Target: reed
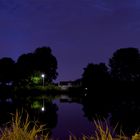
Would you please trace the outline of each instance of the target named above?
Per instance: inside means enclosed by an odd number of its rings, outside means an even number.
[[[117,127],[117,124],[116,126],[112,131],[112,129],[106,120],[102,121],[99,119],[98,120],[94,120],[95,130],[94,129],[94,134],[90,136],[86,136],[86,135],[81,136],[81,138],[77,138],[76,136],[72,135],[69,136],[69,140],[131,140],[123,134],[121,130],[120,132],[121,132],[118,136],[115,131]],[[135,140],[139,140],[137,139],[132,139]]]
[[[8,123],[7,124],[5,128],[1,129],[1,135],[0,140],[49,140],[48,135],[45,136],[43,135],[44,125],[37,125],[37,122],[33,122],[29,121],[29,115],[27,114],[25,118],[26,119],[23,119],[19,112],[15,112],[17,113],[12,117],[12,121]]]
[[[51,140],[51,138],[47,135],[49,134],[43,134],[44,131],[46,126],[44,125],[39,125],[38,122],[32,122],[29,120],[29,116],[27,112],[25,116],[20,114],[17,110],[14,116],[13,114],[11,122],[7,123],[8,124],[4,128],[0,130],[0,140]],[[97,120],[95,121],[94,119],[95,131],[94,129],[94,134],[90,136],[83,135],[79,138],[74,135],[69,135],[69,140],[140,140],[140,133],[136,132],[131,138],[126,137],[122,132],[118,135],[115,131],[117,126],[112,130],[108,124],[108,122],[106,121]],[[57,139],[59,140],[59,138]]]

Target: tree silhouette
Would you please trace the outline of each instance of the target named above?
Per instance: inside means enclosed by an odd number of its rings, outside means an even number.
[[[17,80],[21,82],[19,83],[25,84],[29,83],[29,82],[31,78],[32,73],[33,75],[34,67],[34,57],[33,53],[29,53],[27,54],[22,54],[18,59],[16,64],[17,76]]]
[[[37,77],[37,75],[40,79],[42,73],[45,74],[45,82],[49,82],[48,83],[52,82],[52,80],[56,79],[58,74],[56,70],[57,70],[57,61],[55,57],[54,57],[50,48],[48,47],[40,47],[42,48],[38,48],[32,53],[24,54],[19,57],[16,64],[17,72],[17,80],[21,82],[19,83],[26,84],[32,83],[32,77]]]
[[[112,78],[118,81],[135,81],[139,79],[140,77],[140,54],[138,49],[136,48],[123,48],[119,49],[114,53],[112,57],[109,61],[109,65],[111,69],[111,74]]]
[[[91,88],[95,85],[98,85],[105,84],[105,82],[109,80],[109,75],[107,66],[103,63],[98,64],[94,64],[90,63],[90,65],[89,63],[85,69],[84,67],[84,72],[82,76],[83,86],[86,87]]]
[[[1,59],[0,60],[0,80],[1,84],[6,84],[10,82],[13,82],[14,78],[14,67],[15,63],[14,60],[10,59],[12,58],[5,57]]]
[[[35,61],[35,70],[45,74],[45,81],[49,82],[53,82],[51,81],[56,79],[58,74],[56,70],[57,70],[57,61],[55,57],[54,57],[50,48],[48,47],[40,47],[42,48],[37,48],[34,53]]]

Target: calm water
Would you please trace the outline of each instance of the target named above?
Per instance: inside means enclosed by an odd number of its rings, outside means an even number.
[[[82,109],[82,105],[77,103],[60,102],[60,100],[58,99],[53,101],[58,107],[59,108],[57,112],[58,116],[58,120],[56,128],[55,127],[52,131],[53,137],[58,138],[58,137],[62,139],[66,138],[68,139],[69,134],[72,134],[80,137],[83,134],[88,135],[92,134],[93,130],[93,124],[90,122],[88,120],[85,116],[84,118],[84,113]]]
[[[79,137],[83,135],[89,135],[93,134],[94,128],[93,122],[92,122],[96,115],[100,115],[98,116],[101,117],[112,120],[111,121],[111,125],[115,126],[118,121],[123,127],[123,131],[128,134],[131,133],[135,132],[139,130],[140,122],[140,104],[136,104],[134,101],[122,102],[122,104],[118,102],[114,103],[115,100],[108,105],[102,101],[104,103],[100,104],[99,100],[94,100],[94,98],[90,98],[86,99],[86,98],[81,99],[77,98],[77,99],[70,98],[67,96],[55,97],[50,97],[46,96],[44,97],[40,96],[42,97],[31,97],[31,98],[27,100],[18,99],[18,100],[13,102],[10,98],[5,101],[0,101],[0,123],[1,125],[7,123],[11,118],[11,117],[10,113],[14,113],[18,107],[19,109],[23,108],[28,111],[28,112],[30,116],[31,120],[39,120],[42,124],[46,124],[49,129],[50,127],[51,136],[54,138],[58,138],[64,140],[69,138],[67,137],[71,134],[75,135]],[[44,107],[45,111],[42,111],[42,107]]]
[[[92,122],[88,121],[88,118],[84,116],[83,107],[83,105],[79,103],[69,101],[70,98],[66,96],[65,95],[66,100],[65,98],[62,102],[59,96],[57,99],[47,99],[40,98],[42,99],[33,99],[32,101],[25,103],[20,101],[16,104],[13,103],[11,99],[8,99],[7,102],[0,102],[0,123],[1,125],[7,123],[11,118],[11,117],[10,113],[14,113],[18,107],[19,109],[23,108],[28,111],[31,119],[36,120],[36,119],[43,124],[47,124],[45,125],[51,128],[51,134],[54,139],[56,139],[58,138],[63,140],[68,139],[68,138],[70,134],[75,135],[79,137],[83,135],[83,134],[88,135],[92,134],[93,130],[93,126]],[[42,112],[42,108],[44,105],[45,110],[43,111]]]

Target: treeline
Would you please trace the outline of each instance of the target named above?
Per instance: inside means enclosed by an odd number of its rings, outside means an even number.
[[[82,80],[83,86],[90,88],[94,87],[93,86],[93,85],[104,84],[109,82],[122,83],[133,83],[140,82],[140,53],[138,49],[136,48],[123,48],[119,49],[115,52],[114,52],[112,57],[109,60],[109,62],[107,66],[105,63],[94,64],[92,63],[88,64],[86,68],[84,68],[84,71],[82,76]]]
[[[42,47],[35,49],[35,51],[31,53],[23,54],[18,58],[16,62],[11,58],[5,57],[0,59],[0,83],[1,85],[5,85],[12,82],[14,84],[19,85],[34,84],[38,84],[40,83],[42,79],[41,74],[45,74],[44,80],[46,83],[50,83],[57,78],[58,75],[57,70],[57,60],[55,56],[53,55],[50,47]],[[107,85],[113,83],[117,84],[122,83],[136,83],[138,84],[140,80],[140,53],[138,49],[136,48],[121,48],[114,52],[112,56],[109,60],[108,66],[104,63],[95,64],[91,63],[86,66],[82,75],[82,86],[89,89],[93,89],[99,86]]]
[[[118,122],[124,126],[123,132],[130,134],[138,128],[139,128],[140,108],[140,57],[140,53],[138,49],[136,48],[123,48],[116,50],[110,58],[108,62],[108,64],[103,63],[95,64],[92,63],[88,64],[84,70],[82,77],[82,85],[85,90],[84,89],[83,100],[83,109],[85,113],[85,116],[87,116],[89,120],[93,120],[93,118],[97,116],[94,114],[97,114],[102,117],[106,117],[108,116],[108,112],[111,112],[111,119],[113,124],[117,124]]]
[[[139,110],[140,106],[139,100],[140,96],[140,53],[138,49],[136,48],[121,48],[114,52],[112,56],[109,60],[108,65],[104,63],[95,64],[91,63],[87,65],[87,66],[84,70],[82,77],[82,87],[86,90],[83,92],[87,94],[86,95],[87,100],[84,101],[89,104],[89,102],[93,106],[97,106],[102,108],[107,107],[105,108],[110,108],[113,106],[117,106],[120,110],[120,107],[123,111],[134,110]]]
[[[18,86],[35,85],[36,85],[40,84],[42,79],[41,74],[44,74],[44,81],[47,85],[47,83],[51,83],[57,76],[58,75],[57,70],[57,61],[55,57],[52,53],[51,49],[48,47],[39,47],[41,48],[37,48],[34,52],[20,55],[16,62],[11,58],[7,57],[1,58],[0,61],[0,85],[5,85],[10,84]]]

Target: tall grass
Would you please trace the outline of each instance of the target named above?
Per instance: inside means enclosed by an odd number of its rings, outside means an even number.
[[[29,120],[29,116],[27,112],[26,116],[22,115],[17,111],[15,115],[13,115],[11,122],[7,123],[8,124],[4,128],[0,130],[0,140],[51,140],[51,138],[49,138],[48,134],[43,134],[43,133],[45,126],[46,125],[38,125],[38,123],[36,122],[32,122]],[[94,134],[90,136],[88,136],[84,135],[79,138],[73,135],[71,135],[69,136],[69,140],[140,140],[140,133],[136,133],[130,138],[127,137],[121,133],[118,136],[115,132],[116,126],[112,131],[106,120],[104,124],[101,120],[94,121],[95,127]],[[59,138],[57,139],[59,140]]]
[[[8,123],[6,127],[2,129],[1,128],[1,133],[0,140],[49,140],[48,135],[42,135],[44,129],[44,125],[38,125],[36,124],[38,123],[29,121],[29,116],[27,113],[25,120],[21,117],[23,116],[19,114],[21,113],[16,112],[16,114],[12,117],[12,121]]]
[[[123,133],[120,133],[118,136],[115,131],[117,127],[117,124],[116,126],[113,130],[110,127],[107,121],[105,119],[104,122],[100,120],[94,120],[95,130],[94,129],[94,134],[90,136],[83,135],[81,138],[77,138],[76,136],[72,135],[69,136],[69,140],[127,140],[130,138],[126,137]],[[135,140],[139,140],[137,139],[132,139]]]

